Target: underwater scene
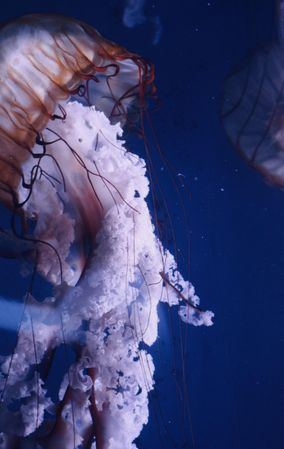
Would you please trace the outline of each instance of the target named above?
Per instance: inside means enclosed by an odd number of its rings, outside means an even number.
[[[284,272],[284,0],[177,0],[96,0],[90,1],[16,0],[1,7],[0,57],[0,449],[283,449],[284,433],[284,307],[283,296]]]

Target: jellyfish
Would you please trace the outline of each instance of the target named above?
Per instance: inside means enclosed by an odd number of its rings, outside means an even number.
[[[126,149],[122,128],[138,128],[147,107],[147,98],[155,94],[153,66],[141,57],[105,39],[92,27],[78,20],[61,16],[36,14],[23,17],[3,27],[0,32],[1,54],[0,77],[0,200],[10,213],[11,229],[0,228],[0,256],[23,258],[23,275],[29,275],[29,288],[25,293],[15,348],[10,355],[1,356],[0,376],[0,447],[4,449],[20,448],[57,449],[135,449],[135,440],[148,420],[148,394],[154,387],[154,362],[147,349],[156,341],[158,319],[157,306],[160,301],[179,306],[179,315],[184,322],[196,325],[212,325],[213,312],[201,310],[193,285],[179,273],[174,257],[157,237],[146,199],[150,188],[144,159]],[[62,345],[66,350],[66,369],[61,378],[55,400],[50,394],[48,380],[56,352]],[[40,275],[52,288],[52,294],[39,301],[34,295],[34,278]],[[72,349],[72,360],[68,359],[68,348]]]
[[[265,46],[251,55],[235,70],[229,75],[225,81],[222,101],[221,116],[224,127],[231,142],[249,164],[263,174],[266,180],[272,184],[284,187],[284,136],[283,132],[284,116],[284,52],[284,1],[278,1],[278,14],[279,29],[277,42]]]

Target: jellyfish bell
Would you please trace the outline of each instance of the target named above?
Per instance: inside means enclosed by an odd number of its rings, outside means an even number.
[[[24,251],[24,242],[35,251],[35,262],[18,332],[17,344],[12,354],[2,359],[0,383],[1,398],[0,429],[2,436],[0,448],[60,448],[134,449],[134,442],[148,419],[148,394],[153,388],[154,363],[147,349],[141,349],[141,342],[150,347],[157,338],[157,306],[160,300],[172,305],[184,304],[179,312],[182,321],[196,325],[212,325],[213,312],[202,312],[193,287],[178,271],[174,257],[165,249],[156,235],[146,200],[149,190],[145,161],[125,149],[122,126],[128,124],[146,109],[146,96],[153,94],[153,67],[140,57],[104,39],[90,26],[76,20],[60,16],[31,15],[7,25],[0,32],[1,81],[0,140],[0,200],[11,209],[13,238],[9,249],[11,254]],[[73,347],[74,361],[68,363],[61,380],[56,404],[50,398],[47,381],[53,356],[60,345]],[[36,269],[54,286],[54,294],[39,303],[33,297],[33,280]],[[16,215],[21,217],[20,228]]]
[[[48,121],[64,118],[64,107],[57,111],[58,103],[79,95],[82,101],[85,92],[85,103],[94,104],[113,122],[126,120],[128,107],[135,100],[141,102],[153,83],[153,69],[144,61],[136,55],[105,39],[93,28],[79,21],[61,16],[49,15],[29,15],[3,27],[0,34],[1,46],[1,67],[0,71],[1,83],[0,96],[1,100],[0,123],[0,171],[1,175],[0,200],[14,210],[23,212],[22,204],[28,199],[34,180],[39,173],[40,161],[44,158],[56,159],[61,170],[68,166],[61,175],[64,180],[64,187],[69,197],[74,199],[81,224],[77,228],[77,232],[82,234],[77,240],[84,236],[89,242],[93,240],[98,229],[103,215],[102,207],[88,178],[88,173],[79,156],[56,152],[56,157],[49,149],[49,142],[42,140],[41,132],[46,128]],[[86,257],[81,249],[81,260],[72,283],[76,283],[85,264]],[[29,158],[34,162],[29,173],[23,173],[23,166]],[[23,190],[21,200],[17,197],[19,184]],[[50,141],[60,138],[49,133]],[[84,200],[81,194],[84,189]]]
[[[278,1],[279,11],[279,36],[278,41],[271,45],[267,45],[252,54],[226,78],[223,89],[221,111],[221,119],[226,132],[231,142],[249,164],[263,174],[268,183],[284,187],[284,140],[283,130],[284,120],[284,33],[283,29],[284,17],[284,3]]]

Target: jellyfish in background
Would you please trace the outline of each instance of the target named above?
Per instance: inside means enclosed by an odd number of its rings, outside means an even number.
[[[268,181],[281,187],[284,186],[284,69],[284,1],[280,0],[278,4],[279,8],[279,38],[277,42],[256,52],[231,74],[227,78],[224,85],[221,115],[223,124],[228,136],[233,144],[241,154],[252,166],[263,174]]]
[[[1,255],[16,257],[26,250],[32,259],[30,287],[24,298],[23,315],[19,326],[17,344],[12,354],[1,358],[0,448],[49,448],[135,449],[134,441],[148,419],[148,394],[154,384],[154,367],[152,358],[144,348],[153,344],[157,337],[157,305],[160,300],[172,306],[180,303],[179,314],[182,320],[195,325],[212,325],[212,312],[202,311],[192,285],[178,272],[175,260],[156,236],[146,201],[149,187],[144,160],[124,148],[122,126],[130,126],[137,117],[143,117],[147,98],[153,91],[153,67],[140,57],[104,39],[91,27],[77,20],[53,15],[30,15],[6,26],[0,31],[1,53],[0,78],[0,199],[11,212],[11,230],[1,230]],[[56,349],[62,344],[73,349],[74,359],[60,382],[57,402],[51,399],[46,384]],[[37,272],[53,286],[53,295],[40,302],[33,296],[33,279]]]

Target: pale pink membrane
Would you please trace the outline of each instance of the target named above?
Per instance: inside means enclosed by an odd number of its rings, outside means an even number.
[[[45,353],[61,344],[77,344],[79,348],[77,359],[63,378],[59,393],[63,406],[60,418],[62,422],[59,433],[53,432],[45,442],[39,442],[37,448],[73,449],[83,443],[87,431],[94,426],[90,411],[91,395],[95,398],[94,408],[98,419],[96,430],[97,442],[93,442],[92,449],[135,449],[134,442],[149,419],[148,394],[154,387],[154,366],[152,356],[138,346],[143,342],[150,347],[157,339],[158,316],[157,309],[159,301],[166,302],[171,306],[180,304],[181,296],[171,285],[177,285],[188,301],[197,306],[199,302],[192,285],[178,272],[174,258],[162,245],[156,235],[146,200],[149,190],[149,181],[146,175],[145,161],[125,149],[120,124],[112,125],[103,113],[75,102],[62,105],[68,114],[65,121],[56,120],[47,125],[53,132],[45,130],[43,136],[46,141],[54,140],[56,133],[68,142],[91,172],[90,179],[104,212],[99,231],[89,237],[94,239],[85,272],[81,276],[81,250],[76,248],[76,231],[77,210],[72,202],[76,199],[88,213],[87,222],[97,227],[96,207],[92,207],[92,194],[85,195],[86,173],[63,140],[48,146],[48,152],[55,156],[65,176],[66,192],[57,166],[51,158],[43,157],[41,168],[58,180],[52,183],[44,175],[35,182],[31,198],[25,206],[28,217],[37,216],[35,237],[50,243],[57,249],[62,265],[64,285],[60,285],[60,271],[56,256],[50,247],[40,243],[39,271],[56,286],[54,298],[47,298],[41,305],[32,299],[19,333],[18,343],[10,366],[11,356],[7,357],[1,367],[3,374],[10,370],[5,392],[5,402],[26,398],[18,413],[7,412],[7,433],[10,426],[18,435],[27,436],[43,423],[45,410],[52,411],[52,402],[47,396],[45,387],[36,374],[27,381],[26,376],[30,368],[36,361],[29,315],[32,315],[37,363],[41,361]],[[182,305],[179,312],[182,320],[195,325],[212,325],[213,312],[200,312],[187,303]],[[34,161],[29,160],[24,169],[28,174]],[[168,283],[162,283],[161,272],[167,276]],[[8,437],[2,433],[4,443],[0,447],[4,448]],[[89,323],[86,329],[82,328],[82,321]],[[72,399],[66,399],[70,389]],[[23,197],[27,193],[19,191]]]

